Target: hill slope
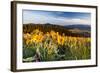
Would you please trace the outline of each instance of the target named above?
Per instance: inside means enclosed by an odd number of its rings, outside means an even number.
[[[75,36],[75,37],[90,37],[91,33],[90,33],[90,27],[86,27],[86,26],[83,27],[83,26],[80,26],[80,25],[79,26],[77,25],[72,26],[72,25],[68,25],[68,26],[53,25],[53,24],[49,24],[48,22],[47,24],[33,24],[33,23],[30,23],[30,24],[23,24],[23,31],[24,33],[31,33],[34,29],[39,29],[41,31],[45,33],[47,32],[50,32],[52,30],[56,32],[59,32],[59,34],[61,34],[62,35],[64,33],[65,35],[67,35],[67,36],[73,36],[74,37]],[[86,27],[86,28],[85,27]],[[84,30],[83,30],[84,29]],[[87,30],[88,29],[88,30]]]

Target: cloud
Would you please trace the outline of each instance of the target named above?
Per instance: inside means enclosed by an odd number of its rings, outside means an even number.
[[[86,24],[90,25],[91,24],[90,20],[84,19],[72,18],[74,19],[69,19],[63,20],[67,23],[74,24],[85,24],[88,25]]]
[[[82,16],[78,16],[78,13],[76,17],[71,15],[71,18],[69,14],[69,17],[68,17],[64,15],[68,13],[63,12],[65,13],[61,12],[53,12],[39,11],[23,11],[23,21],[24,25],[26,23],[38,23],[36,24],[40,23],[43,24],[48,23],[60,25],[65,25],[78,24],[82,24],[86,25],[84,24],[88,25],[86,24],[90,25],[91,23],[90,17],[87,16],[86,18],[86,15],[84,19],[84,15],[82,18]]]
[[[66,25],[77,24],[90,25],[91,24],[90,20],[86,19],[82,19],[74,18],[54,18],[53,17],[54,21],[53,23],[57,24],[56,23],[59,25]]]

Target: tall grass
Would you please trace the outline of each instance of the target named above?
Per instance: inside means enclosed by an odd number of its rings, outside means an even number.
[[[63,33],[64,34],[60,35],[59,32],[56,32],[52,30],[49,32],[44,33],[41,31],[37,29],[34,30],[30,33],[24,33],[23,36],[23,62],[30,62],[45,61],[53,61],[68,60],[79,60],[90,59],[91,57],[91,40],[88,36],[87,38],[85,37],[77,37],[67,36]]]

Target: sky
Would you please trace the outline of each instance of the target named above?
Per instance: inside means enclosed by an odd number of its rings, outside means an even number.
[[[54,11],[46,11],[32,10],[23,10],[23,24],[31,23],[42,24],[48,23],[52,24],[61,25],[70,25],[77,24],[90,25],[91,23],[91,14],[89,13],[75,12],[68,12]]]

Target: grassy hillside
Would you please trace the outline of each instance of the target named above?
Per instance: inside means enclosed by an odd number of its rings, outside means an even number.
[[[90,32],[86,30],[75,29],[71,29],[70,27],[70,29],[63,26],[47,24],[24,24],[23,27],[23,58],[23,62],[36,62],[51,61],[55,61],[72,60],[79,60],[90,59],[91,57],[91,43]]]

